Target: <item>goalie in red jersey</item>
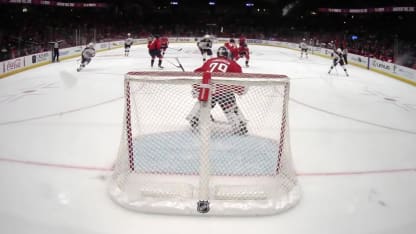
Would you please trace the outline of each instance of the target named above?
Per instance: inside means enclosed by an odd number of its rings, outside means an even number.
[[[244,86],[228,85],[216,83],[212,93],[211,108],[215,107],[217,102],[225,114],[228,121],[232,126],[233,133],[239,135],[243,135],[247,134],[247,122],[237,105],[235,94],[242,95],[246,92],[246,88]],[[226,47],[222,46],[218,48],[217,57],[207,60],[201,67],[194,70],[194,72],[220,72],[243,73],[240,65],[230,58],[230,53]],[[199,125],[200,105],[199,100],[186,118],[190,121],[190,123],[192,128],[196,130]],[[199,86],[195,84],[193,87],[193,95],[194,97],[198,96]],[[211,119],[214,120],[214,119],[211,115]]]

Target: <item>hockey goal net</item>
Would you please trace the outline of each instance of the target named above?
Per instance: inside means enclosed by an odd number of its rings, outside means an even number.
[[[144,212],[180,214],[229,215],[263,215],[279,213],[297,204],[300,198],[300,191],[291,157],[288,117],[289,79],[284,75],[252,74],[173,72],[130,72],[125,75],[125,104],[124,125],[117,159],[109,188],[110,195],[114,201],[127,208]]]

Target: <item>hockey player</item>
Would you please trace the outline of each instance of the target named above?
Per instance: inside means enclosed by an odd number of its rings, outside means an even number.
[[[303,38],[299,45],[300,50],[301,48],[301,53],[300,58],[303,58],[303,54],[305,53],[305,57],[308,58],[308,46],[306,42],[306,40],[307,39]]]
[[[237,105],[235,94],[242,95],[246,92],[245,87],[241,86],[218,84],[218,82],[213,90],[211,102],[211,108],[215,107],[216,103],[218,103],[232,127],[233,133],[239,135],[243,135],[247,134],[247,122]],[[201,67],[194,70],[194,72],[223,72],[242,73],[241,67],[234,60],[230,59],[229,52],[224,46],[218,47],[217,57],[207,60]],[[190,122],[192,128],[195,129],[199,126],[200,104],[198,101],[187,118]],[[198,89],[196,84],[193,90],[193,94],[197,96]],[[213,120],[212,115],[211,118]]]
[[[246,38],[244,36],[240,36],[239,41],[239,47],[247,47]]]
[[[158,67],[161,69],[163,69],[162,62],[163,57],[161,53],[161,42],[158,35],[153,36],[155,37],[150,37],[148,42],[148,46],[149,54],[151,57],[151,67],[153,67],[155,58],[158,57],[159,61],[158,62]]]
[[[128,37],[125,41],[124,45],[125,51],[125,56],[129,56],[129,54],[130,48],[133,43],[133,38],[131,38],[131,34],[129,33],[127,35]]]
[[[334,57],[334,53],[336,50],[336,46],[334,42],[335,41],[331,41],[327,43],[327,48],[331,50],[332,51],[330,55],[332,57]]]
[[[236,61],[239,59],[239,51],[234,39],[232,38],[230,38],[229,42],[224,43],[224,47],[230,52],[229,54],[230,58]]]
[[[246,38],[243,36],[242,35],[239,39],[239,45],[238,50],[239,58],[241,58],[245,57],[245,66],[248,67],[249,67],[249,58],[250,60],[249,50],[248,46],[246,42]]]
[[[205,62],[207,58],[207,55],[210,59],[212,55],[212,45],[213,43],[211,38],[210,35],[205,35],[204,37],[197,42],[197,47],[198,47],[200,51],[202,56],[203,56],[203,62]]]
[[[77,67],[77,72],[81,71],[85,66],[91,62],[91,58],[95,56],[96,51],[95,50],[94,45],[93,43],[89,43],[83,50],[81,54],[81,63],[79,67],[78,69]]]
[[[339,64],[343,69],[347,77],[349,76],[349,75],[345,66],[346,63],[345,62],[342,50],[340,49],[342,48],[338,48],[334,53],[333,65],[331,65],[330,70],[328,72],[329,75],[330,73],[334,67],[335,67]]]
[[[166,50],[167,50],[169,43],[168,37],[164,36],[160,38],[161,42],[161,53],[163,57],[164,55]]]

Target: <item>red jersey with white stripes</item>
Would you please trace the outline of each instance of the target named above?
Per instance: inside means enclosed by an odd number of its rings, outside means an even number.
[[[202,66],[202,67],[195,69],[194,72],[203,72],[207,71],[212,72],[222,72],[227,73],[225,72],[238,73],[242,73],[242,69],[240,65],[233,60],[230,60],[223,57],[215,57],[217,58],[212,58],[206,61]],[[227,92],[232,92],[240,95],[244,94],[245,90],[244,86],[228,85],[221,84],[217,83],[216,85],[215,83],[215,93],[212,95],[218,95]],[[194,88],[198,88],[199,86],[194,84]]]

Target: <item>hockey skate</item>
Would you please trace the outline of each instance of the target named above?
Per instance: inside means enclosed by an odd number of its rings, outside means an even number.
[[[77,72],[81,71],[84,67],[85,69],[85,64],[81,63],[83,64],[79,64],[81,65],[77,68]]]

